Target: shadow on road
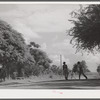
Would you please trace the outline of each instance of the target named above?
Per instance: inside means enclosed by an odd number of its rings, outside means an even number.
[[[4,86],[6,85],[10,90],[10,88],[13,89],[17,89],[15,88],[19,89],[23,88],[21,89],[80,89],[78,90],[83,89],[100,89],[100,79],[91,79],[85,80],[86,79],[77,80],[79,79],[75,79],[71,80],[53,80],[49,81],[51,80],[47,81],[34,82],[30,81],[29,83],[21,83],[23,84],[15,82],[8,83],[4,83],[0,84],[0,86],[6,87]]]
[[[68,81],[64,80],[57,80],[49,81],[35,82],[38,86],[42,86],[47,88],[48,89],[93,89],[95,87],[99,87],[100,85],[100,80],[98,79],[89,79],[87,80],[83,79],[79,80],[73,79],[75,80],[66,80]],[[32,87],[32,84],[31,85]]]

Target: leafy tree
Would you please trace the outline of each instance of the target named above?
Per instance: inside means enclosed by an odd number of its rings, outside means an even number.
[[[7,72],[7,76],[9,76],[11,71],[12,68],[13,70],[13,68],[18,70],[18,74],[20,77],[21,71],[21,69],[26,62],[29,61],[30,57],[33,63],[34,62],[34,58],[32,58],[27,47],[27,45],[26,45],[24,40],[21,34],[15,30],[13,29],[12,28],[9,24],[1,20],[0,21],[0,64],[2,64],[4,68],[5,65]],[[15,67],[16,65],[16,68]]]
[[[83,68],[84,72],[90,72],[87,65],[86,66],[86,62],[83,60],[82,59],[81,64]]]
[[[69,35],[73,37],[71,41],[71,44],[74,39],[75,43],[75,47],[77,48],[77,51],[81,50],[85,50],[89,52],[91,51],[92,53],[94,50],[94,49],[98,51],[100,51],[100,5],[98,4],[94,4],[90,5],[85,6],[87,7],[82,7],[82,5],[78,11],[74,11],[71,13],[72,19],[68,21],[71,21],[73,23],[73,27],[68,31]]]
[[[26,57],[26,59],[23,65],[24,75],[24,76],[29,77],[31,75],[33,75],[33,70],[35,66],[35,61],[33,56],[32,58],[32,54],[31,56],[30,52],[31,51],[25,53]]]
[[[99,73],[100,76],[100,64],[97,68],[97,72]]]
[[[58,67],[56,65],[52,65],[51,67],[51,71],[55,74],[59,73],[58,72]]]
[[[36,65],[43,65],[45,69],[49,67],[49,65],[51,62],[51,61],[48,57],[45,52],[39,49],[33,49],[31,48],[30,50],[31,56],[32,54],[36,63]]]
[[[49,58],[45,52],[38,48],[41,46],[39,45],[34,42],[30,42],[30,44],[28,45],[30,49],[30,53],[33,57],[35,61],[35,64],[36,68],[35,66],[33,70],[36,74],[37,75],[40,73],[39,68],[40,70],[39,66],[43,66],[44,72],[46,68],[47,70],[50,66],[51,61],[52,62]],[[37,71],[36,72],[36,70],[37,70]]]
[[[79,71],[77,65],[78,64],[74,64],[72,70],[75,74],[76,73]]]
[[[87,66],[85,61],[83,60],[80,62],[84,72],[89,72],[91,71],[87,68],[89,67]],[[72,70],[74,73],[78,73],[79,71],[79,69],[76,62],[73,66]]]
[[[36,42],[29,42],[31,43],[27,46],[32,47],[39,48],[40,46],[41,45],[34,43]]]
[[[52,73],[58,75],[63,75],[63,68],[60,68],[60,66],[52,65],[49,70],[51,70]]]
[[[58,75],[63,75],[63,69],[58,67]]]

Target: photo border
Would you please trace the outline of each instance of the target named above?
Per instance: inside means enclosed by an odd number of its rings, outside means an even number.
[[[43,89],[38,90],[36,89],[32,90],[28,89],[10,89],[12,90],[8,89],[0,89],[0,99],[7,100],[33,100],[35,99],[40,100],[99,100],[100,98],[100,90],[71,90],[65,89],[67,90],[62,89],[64,90],[49,89],[51,90]],[[88,0],[61,0],[63,1],[59,0],[21,0],[23,1],[17,0],[0,0],[0,4],[16,4],[14,3],[20,4],[21,2],[21,4],[25,3],[23,4],[32,3],[30,4],[34,3],[38,4],[39,2],[43,4],[46,2],[48,4],[57,3],[57,1],[59,5],[60,3],[63,4],[67,3],[70,4],[70,3],[72,4],[76,4],[80,2],[83,4],[91,3],[94,4],[94,3],[96,4],[100,4],[100,1],[98,0],[90,0],[92,1]],[[60,91],[64,93],[62,95],[59,93]],[[54,93],[54,91],[57,91],[57,93]],[[91,2],[94,1],[96,2]],[[48,91],[48,95],[47,93]]]
[[[28,2],[26,1],[31,2],[100,2],[100,0],[0,0],[0,2]]]

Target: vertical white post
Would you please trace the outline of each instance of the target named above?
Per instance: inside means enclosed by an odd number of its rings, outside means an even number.
[[[62,55],[60,55],[60,67],[62,67]]]

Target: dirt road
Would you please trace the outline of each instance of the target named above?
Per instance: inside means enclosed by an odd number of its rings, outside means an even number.
[[[33,82],[29,80],[30,81],[24,82],[20,82],[20,80],[18,81],[5,82],[1,82],[0,84],[0,88],[3,89],[100,89],[100,80],[98,79],[83,80],[85,79],[81,80],[67,80],[69,81],[61,80],[57,80],[45,81]]]

